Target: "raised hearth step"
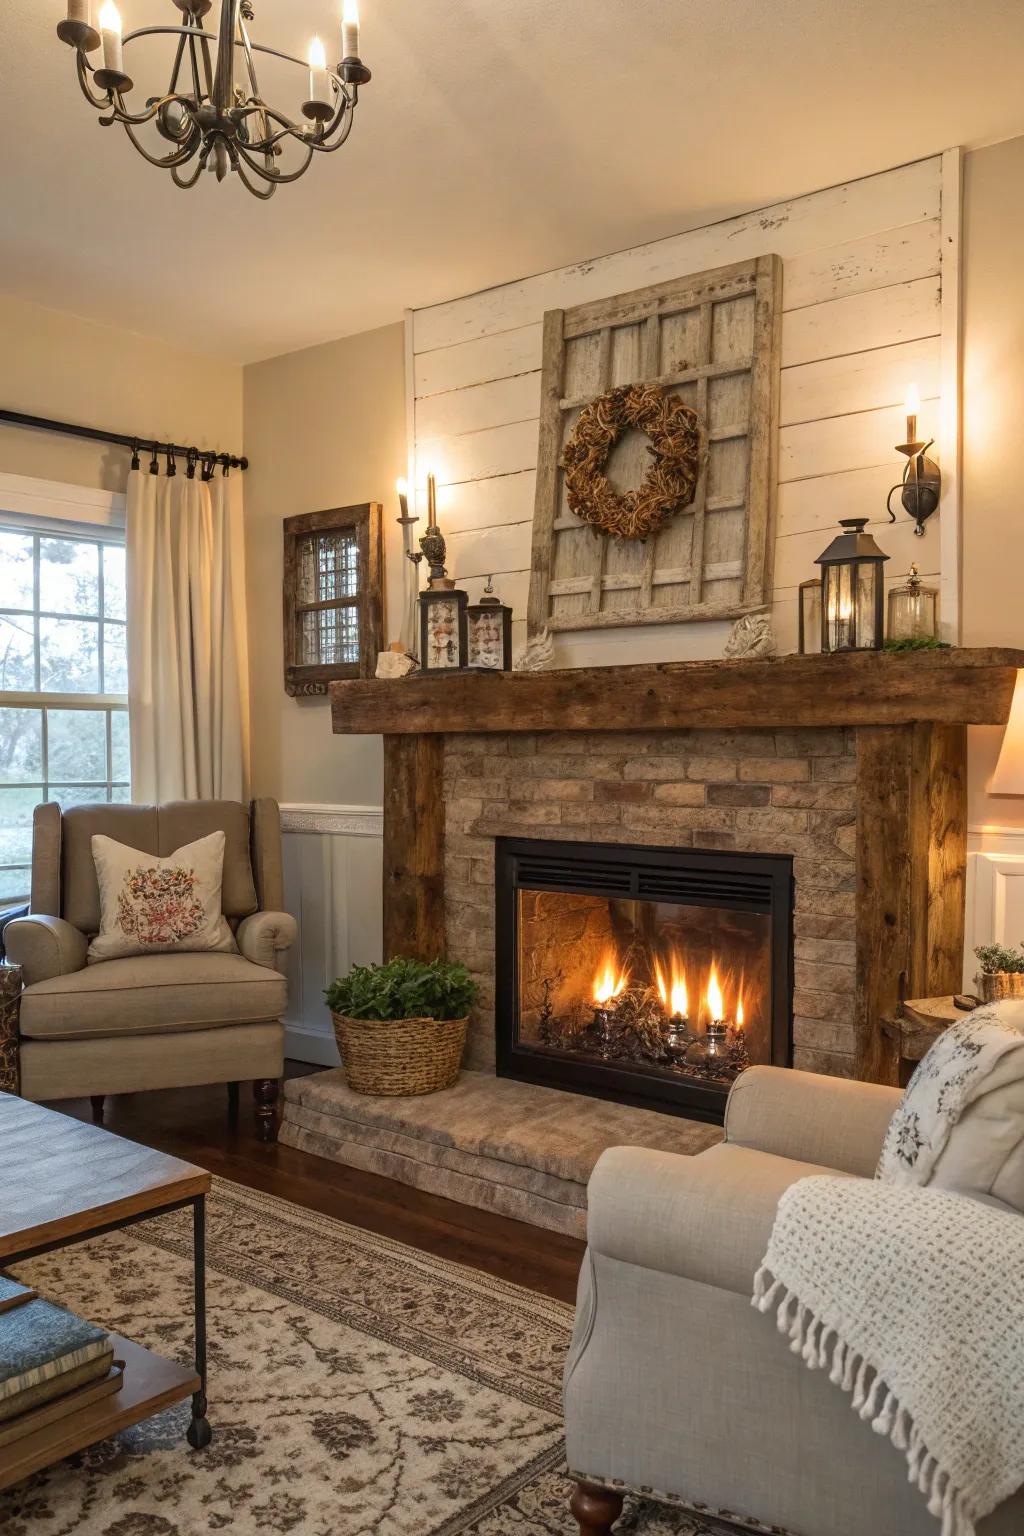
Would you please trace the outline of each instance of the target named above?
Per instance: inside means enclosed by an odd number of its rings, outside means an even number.
[[[585,1236],[586,1184],[600,1154],[610,1146],[633,1145],[693,1156],[722,1139],[721,1129],[711,1125],[475,1072],[463,1072],[455,1087],[413,1099],[359,1095],[348,1088],[341,1068],[288,1081],[280,1139],[285,1144],[480,1208],[576,1236]]]

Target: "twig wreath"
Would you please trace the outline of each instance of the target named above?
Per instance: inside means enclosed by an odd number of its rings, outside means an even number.
[[[695,494],[701,456],[701,437],[698,414],[657,384],[636,384],[614,388],[584,408],[563,452],[567,501],[572,512],[606,534],[620,538],[645,539],[677,511],[691,503]],[[625,430],[632,428],[642,432],[651,439],[647,449],[654,461],[639,488],[622,493],[614,491],[604,472],[610,451]]]

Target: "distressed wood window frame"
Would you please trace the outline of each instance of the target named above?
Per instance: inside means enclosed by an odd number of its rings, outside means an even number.
[[[326,694],[331,681],[374,676],[379,651],[383,648],[383,574],[382,503],[371,502],[290,517],[284,520],[284,681],[287,694],[300,697]],[[306,537],[347,532],[355,534],[358,555],[356,596],[306,603],[299,601],[299,546]],[[358,661],[327,664],[308,664],[302,662],[301,625],[305,613],[347,609],[358,612],[359,652]]]
[[[736,618],[771,603],[777,473],[783,261],[776,255],[767,255],[690,275],[617,296],[544,313],[540,425],[529,610],[529,631],[568,631]],[[668,388],[696,382],[698,411],[705,415],[710,379],[743,371],[751,377],[748,421],[736,425],[750,442],[745,497],[746,526],[743,558],[733,575],[742,582],[739,600],[725,603],[704,600],[701,589],[713,576],[703,568],[704,512],[718,510],[707,497],[707,459],[689,512],[694,518],[690,573],[685,580],[697,589],[698,600],[674,606],[654,606],[651,589],[667,579],[684,580],[682,572],[658,572],[655,567],[657,534],[646,542],[642,571],[635,578],[605,574],[608,537],[595,535],[591,572],[554,582],[555,541],[561,532],[584,524],[563,509],[563,453],[567,418],[610,387],[611,337],[616,327],[642,326],[641,366],[635,382],[654,382]],[[712,360],[713,306],[749,295],[754,297],[753,346],[741,370],[734,363],[718,366]],[[690,368],[661,373],[661,322],[690,309],[700,311],[700,355]],[[586,395],[568,397],[564,388],[567,342],[598,335],[601,386]],[[551,612],[555,592],[589,594],[588,611],[559,614]],[[627,589],[636,592],[636,603],[628,608],[603,608],[603,594]]]

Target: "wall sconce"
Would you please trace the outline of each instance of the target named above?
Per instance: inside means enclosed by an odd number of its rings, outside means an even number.
[[[924,536],[924,523],[938,507],[941,488],[941,475],[937,462],[927,457],[927,450],[933,446],[934,439],[919,440],[917,422],[920,403],[917,387],[912,383],[907,389],[906,406],[906,442],[896,445],[898,451],[906,456],[907,462],[901,482],[890,490],[886,505],[892,522],[897,521],[892,506],[893,497],[899,490],[904,509],[915,521],[915,535]]]

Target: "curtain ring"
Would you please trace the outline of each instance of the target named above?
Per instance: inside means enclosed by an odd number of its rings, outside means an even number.
[[[132,454],[131,461],[131,471],[138,471],[140,468],[140,445],[138,439],[133,439],[130,446]]]
[[[212,451],[208,451],[201,456],[202,469],[201,476],[203,482],[209,482],[212,478],[215,466],[215,455]]]
[[[186,475],[189,480],[194,480],[198,457],[198,450],[194,447],[189,447],[187,455],[187,462]]]
[[[152,457],[150,462],[149,471],[151,475],[159,475],[160,468],[157,453],[157,445],[154,441],[152,445]]]
[[[229,456],[225,454],[223,457],[223,461],[222,474],[224,478],[229,478],[230,462]]]
[[[169,444],[166,451],[167,457],[167,477],[171,478],[176,476],[177,471],[173,445]]]

